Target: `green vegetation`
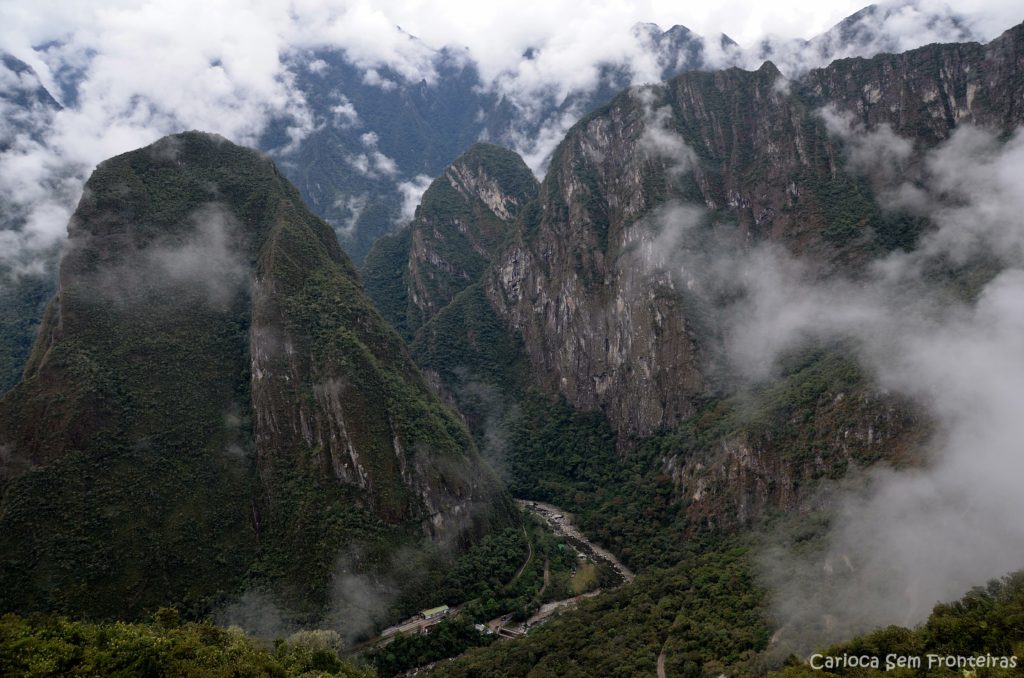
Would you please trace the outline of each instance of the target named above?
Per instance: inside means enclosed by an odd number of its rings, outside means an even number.
[[[412,349],[418,363],[436,376],[466,417],[480,446],[497,439],[493,453],[515,496],[551,502],[573,513],[582,530],[642,574],[636,583],[619,592],[605,594],[532,633],[528,640],[495,644],[437,669],[443,675],[584,675],[632,675],[652,672],[659,653],[664,649],[669,676],[764,675],[771,663],[765,656],[769,624],[763,593],[756,584],[746,544],[712,535],[749,526],[735,511],[744,488],[731,487],[712,474],[701,507],[690,506],[681,486],[666,467],[666,460],[715,467],[725,442],[742,444],[790,470],[795,489],[826,476],[839,477],[852,464],[867,465],[911,445],[897,432],[922,428],[902,404],[878,399],[846,346],[815,347],[789,357],[782,378],[729,397],[706,398],[695,415],[672,430],[623,445],[600,412],[576,412],[565,402],[531,390],[522,351],[491,308],[482,288],[469,286],[420,330]],[[827,237],[852,243],[850,229],[879,232],[877,223],[848,223],[849,200],[864,198],[864,185],[836,185],[822,189],[837,191],[827,222],[838,230]],[[877,420],[876,434],[890,436],[884,446],[848,444],[835,434]],[[553,221],[564,204],[557,181],[550,176],[543,188]],[[687,611],[653,615],[647,598],[687,601]],[[568,145],[562,143],[552,162],[553,172],[562,170]],[[653,195],[665,190],[656,174],[643,179]],[[573,576],[551,584],[561,594],[572,590]],[[728,162],[754,163],[756,159],[738,149]],[[540,215],[523,215],[527,235],[536,228]],[[701,558],[710,564],[704,577],[690,577]],[[583,185],[597,191],[596,176],[583,176]],[[891,247],[904,245],[894,223]],[[726,170],[725,161],[705,170],[712,175]],[[592,216],[600,222],[600,204],[590,204]],[[756,511],[750,521],[768,519]],[[709,106],[727,106],[716,99]]]
[[[143,624],[79,622],[59,617],[36,616],[24,618],[9,614],[0,617],[0,675],[40,678],[51,676],[127,676],[230,678],[246,677],[335,676],[342,678],[373,678],[375,671],[357,665],[339,655],[340,644],[336,634],[328,632],[305,632],[276,643],[274,648],[265,647],[237,629],[224,630],[205,623],[180,623],[175,609],[159,610],[153,622]]]
[[[592,162],[581,149],[573,154],[573,161],[571,169],[572,176],[579,179],[584,189],[583,204],[590,219],[590,224],[594,231],[598,246],[602,252],[607,253],[608,249],[611,224],[605,189],[601,185],[597,172]]]
[[[90,179],[71,234],[72,242],[90,244],[71,249],[62,263],[61,332],[57,342],[50,339],[58,308],[52,304],[21,383],[0,405],[0,432],[37,467],[5,478],[0,546],[3,557],[1,601],[4,609],[89,613],[102,618],[137,618],[161,604],[174,602],[191,616],[202,613],[238,584],[256,555],[259,540],[252,486],[255,480],[248,400],[249,291],[239,279],[223,276],[217,289],[166,275],[146,252],[182,251],[203,221],[218,229],[237,255],[210,263],[214,270],[244,266],[254,253],[281,203],[298,199],[286,189],[269,161],[252,152],[207,135],[182,135],[104,162]],[[201,210],[212,201],[230,206],[232,216]]]
[[[0,284],[0,396],[14,386],[20,379],[48,300],[52,297],[56,281],[49,275],[23,274]],[[9,273],[0,269],[0,278],[6,278]],[[56,259],[55,253],[51,259]]]
[[[375,244],[367,258],[362,272],[367,292],[387,320],[410,342],[419,328],[463,290],[479,280],[499,245],[507,239],[518,210],[533,200],[537,193],[537,182],[521,158],[513,152],[493,144],[477,143],[465,151],[425,192],[411,224],[398,233]],[[495,213],[487,202],[487,191],[495,189],[502,195],[510,214]]]
[[[811,479],[825,474],[814,462],[819,457],[827,459],[827,473],[831,478],[844,473],[850,461],[846,452],[854,452],[853,462],[865,466],[878,460],[883,451],[878,447],[852,448],[838,444],[834,431],[850,429],[888,405],[873,398],[863,374],[843,350],[811,350],[791,359],[783,379],[737,397],[704,402],[697,414],[673,429],[639,442],[625,453],[617,449],[617,437],[601,414],[576,412],[568,405],[529,391],[517,401],[516,415],[508,420],[508,456],[509,486],[514,496],[551,502],[574,513],[583,531],[637,569],[670,566],[679,560],[685,536],[704,529],[700,521],[689,515],[672,479],[663,470],[664,460],[670,457],[710,462],[723,441],[740,436],[750,445],[807,471]],[[896,408],[890,417],[892,430],[908,428],[914,414]],[[711,486],[708,493],[722,497],[721,510],[727,510],[727,488]],[[899,437],[892,445],[908,444]]]
[[[816,193],[822,207],[825,222],[824,237],[838,246],[856,245],[870,234],[872,247],[884,253],[899,250],[910,251],[915,247],[920,236],[928,226],[927,219],[906,214],[881,210],[866,180],[862,178],[856,179],[842,172],[832,179],[816,182]]]
[[[488,433],[501,426],[499,421],[512,405],[523,384],[528,380],[528,367],[525,361],[520,341],[507,332],[486,297],[482,284],[477,283],[461,292],[443,309],[421,328],[412,346],[412,353],[417,363],[423,370],[436,375],[470,425],[480,447],[486,451]]]
[[[825,226],[823,234],[826,239],[840,246],[849,244],[865,231],[878,211],[878,207],[867,189],[863,180],[856,181],[843,172],[834,177],[820,181],[817,186],[817,196],[822,207]]]
[[[400,335],[407,339],[413,336],[414,332],[408,321],[408,268],[412,231],[411,227],[406,227],[393,234],[385,235],[376,241],[366,257],[361,270],[361,278],[365,291],[382,315]]]
[[[774,660],[765,654],[770,625],[765,594],[756,581],[750,546],[745,537],[725,537],[720,530],[708,531],[700,514],[691,514],[672,478],[662,470],[668,456],[710,461],[723,440],[740,435],[750,443],[814,473],[816,455],[835,455],[826,467],[847,457],[835,443],[834,432],[852,426],[878,410],[862,373],[842,347],[806,351],[788,358],[782,379],[731,399],[706,401],[697,414],[673,430],[636,443],[632,450],[619,451],[615,434],[600,413],[583,413],[530,391],[517,400],[516,415],[508,420],[507,467],[513,494],[551,502],[573,513],[575,520],[592,539],[610,549],[641,574],[633,584],[601,596],[531,632],[527,639],[473,650],[455,662],[436,668],[438,675],[636,675],[650,672],[663,649],[669,676],[765,675]],[[722,503],[709,505],[715,516],[730,511],[726,487],[711,487]],[[854,450],[853,463],[868,464],[877,459],[878,449]]]
[[[174,248],[197,226],[189,217],[211,198],[207,183],[216,178],[223,194],[235,196],[241,214],[263,213],[263,206],[248,203],[254,193],[268,199],[276,178],[271,163],[248,150],[227,146],[211,138],[186,136],[172,149],[173,141],[105,162],[93,176],[77,214],[80,223],[72,242],[90,239],[92,247],[71,248],[63,263],[58,336],[58,304],[51,304],[26,369],[25,380],[0,402],[0,431],[23,465],[5,474],[0,509],[0,609],[90,613],[103,618],[134,618],[170,601],[192,614],[205,609],[223,592],[236,586],[257,549],[248,509],[254,473],[246,416],[239,416],[247,396],[248,288],[226,280],[221,294],[212,302],[205,287],[164,276],[141,255],[129,256],[148,246]],[[159,149],[195,155],[191,173],[153,155]],[[130,222],[125,237],[104,238],[99,224],[112,228]],[[252,239],[225,226],[225,238],[238,238],[242,258]],[[240,165],[236,174],[222,166],[228,161]],[[99,267],[103,256],[111,259],[110,269]]]
[[[966,667],[929,666],[927,655],[971,657],[990,655],[998,658],[1016,656],[1019,664],[1024,657],[1024,572],[1018,572],[982,587],[976,587],[959,601],[937,605],[925,624],[915,629],[890,626],[822,651],[828,657],[852,655],[876,658],[881,668],[836,668],[829,671],[817,671],[795,658],[791,659],[792,666],[773,674],[779,678],[798,678],[802,676],[840,676],[863,677],[888,675],[903,678],[930,676],[967,676]],[[922,665],[918,668],[896,668],[886,672],[886,660],[890,655],[922,658]],[[975,674],[980,678],[1021,675],[1021,667],[1005,668],[979,668]]]
[[[495,637],[475,630],[474,624],[487,622],[509,613],[514,621],[524,621],[545,602],[563,599],[595,589],[604,575],[591,565],[580,568],[575,551],[549,531],[543,523],[524,514],[525,521],[522,529],[510,528],[487,536],[469,548],[432,587],[431,604],[442,602],[451,606],[463,606],[457,615],[431,628],[428,634],[409,636],[399,634],[392,643],[369,652],[368,657],[384,677],[442,659],[455,656],[472,647],[489,644]]]
[[[473,621],[482,623],[510,613],[519,620],[525,619],[545,602],[570,597],[569,584],[576,572],[577,560],[575,553],[564,541],[554,536],[543,524],[525,515],[526,520],[521,528],[510,528],[488,535],[470,547],[432,583],[431,594],[424,604],[464,605],[462,614]],[[552,583],[545,588],[545,568]]]
[[[472,650],[455,661],[437,666],[433,676],[567,676],[654,675],[658,655],[665,649],[667,674],[678,676],[704,676],[729,665],[737,676],[761,674],[758,653],[766,647],[769,636],[762,595],[750,575],[745,547],[725,541],[687,544],[683,559],[670,569],[652,571],[639,577],[633,584],[582,602],[576,611],[563,614],[533,631],[524,639]]]
[[[471,548],[449,571],[442,587],[440,600],[452,606],[470,601],[477,601],[478,612],[468,614],[476,621],[486,621],[509,610],[508,601],[513,599],[517,589],[511,586],[517,571],[527,559],[529,551],[526,540],[527,536],[522,529],[509,528],[499,533],[489,535]],[[495,600],[500,599],[504,605]]]
[[[487,143],[476,143],[469,147],[453,164],[459,164],[484,173],[495,181],[504,193],[514,198],[521,206],[536,196],[538,188],[536,179],[519,155],[501,146]]]
[[[200,618],[244,589],[268,590],[296,621],[313,622],[330,608],[330,586],[345,555],[349,571],[402,573],[400,560],[420,567],[415,576],[398,577],[402,590],[390,613],[415,607],[453,557],[489,530],[513,523],[513,509],[497,480],[482,466],[465,426],[430,393],[401,339],[372,308],[328,225],[308,212],[268,159],[216,137],[189,132],[107,161],[95,171],[71,226],[72,246],[62,262],[62,297],[49,307],[22,383],[0,401],[0,442],[14,448],[0,470],[0,610],[56,612],[108,619],[140,619],[161,605],[176,604],[188,618]],[[445,512],[455,497],[472,507],[448,528],[454,551],[445,553],[424,545],[424,520]]]
[[[390,644],[369,653],[368,657],[380,676],[387,678],[398,675],[410,669],[421,667],[436,661],[456,656],[473,647],[485,646],[495,641],[495,636],[478,631],[466,617],[461,616],[443,621],[431,628],[428,634],[407,636],[399,633]]]

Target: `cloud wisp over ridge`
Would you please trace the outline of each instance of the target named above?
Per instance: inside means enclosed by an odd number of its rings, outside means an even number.
[[[808,506],[823,507],[829,527],[819,548],[792,547],[786,522],[764,537],[759,559],[781,629],[776,638],[782,655],[813,650],[881,625],[922,623],[937,602],[956,599],[967,589],[1019,569],[1024,561],[1024,496],[1018,490],[1024,467],[1024,420],[1019,413],[1024,397],[1024,154],[1024,128],[1005,139],[992,132],[965,124],[931,150],[922,150],[884,125],[869,129],[834,108],[819,111],[829,133],[843,141],[845,170],[873,181],[880,209],[914,215],[929,223],[913,251],[898,250],[875,260],[863,270],[824,274],[821,267],[770,241],[740,245],[731,223],[709,224],[706,206],[671,202],[659,206],[632,228],[644,238],[623,257],[623,271],[644,271],[647,285],[667,285],[715,309],[714,342],[709,342],[707,364],[732,389],[773,382],[792,353],[809,347],[840,346],[854,356],[878,390],[913,403],[927,420],[920,466],[896,470],[879,464],[826,487],[821,498],[808,498]],[[643,149],[677,160],[683,173],[692,162],[692,150],[658,125],[658,111],[647,109]]]
[[[743,53],[724,49],[717,36],[704,43],[700,58],[708,65],[753,64],[769,56],[794,69],[813,65],[810,53],[820,60],[881,49],[903,49],[929,41],[956,37],[956,24],[945,5],[929,0],[895,4],[865,16],[852,44],[838,49],[830,33],[812,44],[786,42],[799,34],[795,25],[750,12],[740,27],[727,25],[736,18],[692,7],[684,17],[675,4],[648,2],[634,7],[608,3],[582,14],[573,3],[547,2],[498,13],[493,8],[452,3],[439,10],[414,3],[322,2],[218,3],[131,3],[114,0],[102,3],[13,3],[0,36],[0,49],[20,57],[36,70],[39,80],[65,107],[49,116],[39,116],[37,133],[15,137],[0,157],[0,196],[23,225],[17,234],[5,233],[0,259],[30,268],[33,255],[59,241],[85,175],[102,159],[147,144],[168,133],[191,129],[215,132],[237,142],[256,145],[272,121],[284,126],[282,152],[293,150],[320,124],[297,85],[289,57],[299,52],[324,48],[340,50],[360,70],[368,87],[436,86],[441,46],[446,59],[467,59],[478,66],[482,87],[494,91],[537,127],[509,129],[505,141],[525,155],[538,173],[563,133],[585,110],[568,99],[575,93],[591,91],[608,77],[610,67],[629,84],[658,81],[665,73],[666,55],[657,51],[651,27],[638,22],[688,23],[710,36],[731,29],[748,42]],[[413,182],[418,170],[393,166],[381,152],[370,149],[352,160],[382,181]],[[992,1],[966,18],[978,34],[1010,19],[1011,8]],[[341,91],[333,114],[342,124],[353,124],[359,113]],[[853,4],[813,17],[822,28],[858,7]],[[757,41],[771,34],[783,36],[757,47]],[[799,30],[807,30],[807,13]]]
[[[745,293],[728,330],[731,357],[742,372],[756,379],[769,377],[782,354],[811,340],[841,340],[851,347],[882,390],[906,396],[923,408],[935,425],[924,450],[924,467],[906,470],[873,469],[859,486],[839,496],[825,550],[807,556],[772,547],[764,555],[765,568],[789,642],[805,650],[881,624],[919,624],[937,602],[956,598],[966,589],[1019,568],[1024,559],[1024,500],[1016,480],[1024,470],[1024,428],[1019,410],[1024,395],[1024,247],[1024,203],[1024,135],[1018,132],[1004,144],[989,132],[965,126],[923,158],[921,173],[880,200],[893,206],[895,196],[912,194],[915,208],[925,211],[933,226],[913,252],[898,252],[878,261],[864,280],[815,280],[797,260],[777,250],[761,249],[743,261],[738,273]],[[889,129],[842,128],[849,141],[851,165],[863,162],[858,150],[893,136]],[[990,271],[974,293],[953,293],[949,271]],[[882,154],[874,156],[883,165],[893,159]]]

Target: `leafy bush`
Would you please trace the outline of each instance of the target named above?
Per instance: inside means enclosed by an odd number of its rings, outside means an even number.
[[[246,676],[337,676],[343,678],[371,678],[375,673],[340,656],[337,644],[325,642],[315,634],[304,634],[279,643],[273,652],[237,629],[224,630],[205,623],[176,624],[176,612],[162,609],[155,623],[143,624],[81,622],[59,617],[35,616],[27,619],[11,614],[0,617],[0,674],[7,676],[125,676],[232,678]]]

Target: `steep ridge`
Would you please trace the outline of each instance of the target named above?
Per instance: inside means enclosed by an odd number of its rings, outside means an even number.
[[[200,612],[245,584],[285,591],[313,613],[322,604],[342,551],[359,554],[348,567],[357,571],[377,569],[401,546],[415,549],[423,539],[460,547],[511,516],[508,500],[459,421],[431,395],[402,342],[373,309],[329,226],[306,210],[294,189],[267,158],[215,136],[195,132],[177,135],[102,163],[93,174],[69,227],[69,243],[61,264],[58,296],[51,301],[21,383],[0,401],[0,535],[2,608],[126,617],[169,602]]]
[[[796,82],[787,82],[769,62],[753,73],[736,69],[712,73],[686,73],[661,86],[629,91],[573,128],[554,155],[551,170],[542,185],[539,209],[526,211],[511,245],[505,249],[485,282],[488,297],[508,327],[522,336],[536,380],[583,410],[601,409],[622,435],[642,437],[679,422],[695,412],[695,398],[714,390],[715,371],[705,311],[692,291],[703,284],[690,266],[681,277],[668,272],[683,260],[669,258],[665,248],[700,250],[725,237],[735,251],[752,242],[775,241],[817,265],[821,274],[858,268],[879,253],[913,244],[924,223],[900,212],[883,212],[873,198],[871,178],[851,172],[843,139],[830,133],[820,109],[827,105],[862,116],[871,129],[884,123],[916,140],[918,154],[947,136],[959,122],[973,122],[1008,134],[1022,119],[1019,72],[1022,32],[1019,26],[988,45],[933,45],[901,55],[839,61]],[[666,222],[691,224],[693,234],[669,242]]]
[[[371,251],[362,272],[367,292],[392,324],[411,339],[419,328],[464,289],[478,280],[512,230],[512,225],[523,207],[537,196],[537,182],[521,158],[513,152],[491,144],[477,143],[469,148],[434,180],[424,194],[412,223],[396,235],[383,238]]]
[[[664,80],[684,71],[756,63],[771,57],[787,74],[800,73],[838,56],[874,54],[883,50],[894,51],[907,35],[905,10],[914,7],[911,2],[864,9],[810,42],[768,42],[745,51],[725,35],[705,39],[679,24],[664,31],[654,24],[637,24],[630,30],[643,59],[599,64],[597,81],[590,87],[566,92],[555,86],[525,98],[483,83],[476,63],[460,48],[433,49],[409,35],[405,38],[429,76],[423,79],[380,64],[370,68],[339,48],[294,51],[287,58],[287,66],[308,105],[308,118],[273,120],[260,140],[259,147],[275,156],[282,171],[299,189],[308,207],[333,226],[347,254],[359,265],[376,240],[407,220],[406,199],[477,139],[487,139],[531,153],[531,163],[541,163],[549,145],[570,122],[608,102],[624,88],[641,79]],[[0,388],[5,390],[18,381],[33,335],[40,305],[53,293],[56,253],[44,276],[23,276],[3,287],[5,316],[0,318]],[[51,113],[58,106],[22,63],[7,55],[0,73],[0,105],[6,113],[8,139],[0,139],[0,149],[27,130],[32,140],[46,141]],[[74,110],[86,70],[64,63],[54,73],[57,97]],[[962,20],[947,9],[919,7],[914,10],[934,12],[920,28],[931,34],[966,35]],[[522,54],[521,73],[530,73],[536,67],[528,62],[554,57],[538,47]],[[0,221],[8,221],[8,209],[0,204]],[[309,132],[303,141],[294,136],[299,127]]]
[[[796,151],[783,146],[767,157],[750,152],[751,135],[766,141],[780,135],[803,136],[792,122],[805,116],[772,88],[778,74],[769,65],[754,74],[736,70],[691,74],[667,86],[628,93],[573,129],[556,152],[532,223],[525,220],[485,283],[489,299],[511,328],[522,335],[534,372],[548,390],[560,392],[579,410],[603,409],[615,427],[628,434],[644,436],[693,414],[692,398],[706,389],[696,335],[671,276],[651,276],[642,261],[647,252],[658,255],[657,228],[640,218],[670,200],[735,210],[741,228],[750,233],[768,228],[765,215],[780,211],[787,192],[769,184],[753,191],[756,202],[738,192],[751,172],[798,162]],[[752,99],[760,103],[757,117],[747,107]],[[809,144],[826,141],[822,129]],[[764,182],[786,184],[778,174]]]
[[[522,210],[514,232],[478,285],[467,288],[420,329],[413,346],[414,357],[439,391],[460,409],[482,445],[513,423],[523,394],[536,389],[583,412],[599,412],[617,433],[619,450],[637,450],[650,464],[648,480],[671,486],[671,504],[682,509],[691,527],[737,529],[775,509],[800,510],[814,500],[816,481],[883,460],[898,464],[915,463],[915,451],[931,424],[907,401],[877,390],[841,346],[795,355],[779,381],[751,397],[736,397],[734,382],[720,353],[723,329],[715,305],[729,300],[729,280],[722,280],[716,262],[733,260],[758,243],[775,243],[798,257],[815,277],[859,276],[873,260],[894,250],[910,250],[930,223],[915,214],[882,207],[878,196],[897,170],[911,177],[924,154],[965,122],[1007,134],[1023,120],[1016,99],[996,94],[1019,89],[1020,26],[989,44],[934,45],[904,54],[843,60],[789,82],[768,62],[757,70],[685,74],[663,85],[628,91],[575,127],[558,149],[536,202]],[[498,457],[511,468],[510,482],[517,493],[571,505],[574,465],[545,450],[555,443],[545,441],[531,458],[528,444],[515,443]],[[835,128],[849,123],[884,140],[893,131],[911,140],[899,165],[878,173],[854,164],[857,140]],[[569,494],[537,489],[550,484]],[[595,461],[614,454],[592,452]]]
[[[835,60],[852,57],[869,57],[886,53],[901,53],[925,43],[923,38],[929,38],[934,42],[968,42],[978,38],[971,21],[948,6],[907,0],[899,0],[869,5],[847,17],[823,33],[808,40],[800,39],[784,40],[765,38],[756,50],[750,50],[743,60],[749,64],[754,57],[759,63],[770,59],[791,76],[801,75],[810,69],[824,66]]]
[[[271,127],[260,141],[260,148],[277,153],[283,171],[298,188],[310,209],[333,225],[344,250],[359,265],[375,241],[400,222],[403,200],[399,185],[423,175],[435,175],[478,138],[487,123],[477,116],[482,109],[501,116],[495,98],[480,91],[476,65],[454,49],[432,50],[413,37],[407,36],[437,75],[433,83],[405,77],[386,66],[368,70],[352,62],[342,50],[322,50],[295,54],[290,65],[316,124],[305,139],[296,146],[288,136],[284,120]]]
[[[55,286],[55,268],[58,257],[57,245],[44,255],[48,269],[41,272],[30,258],[14,258],[8,253],[0,263],[0,394],[9,390],[19,379],[34,339],[40,316]],[[0,130],[0,153],[10,152],[15,145],[38,143],[61,106],[43,86],[37,74],[29,65],[9,54],[1,53],[0,58]],[[23,230],[29,215],[25,207],[12,200],[8,190],[0,191],[0,232]]]
[[[857,119],[872,128],[888,123],[897,134],[929,144],[947,138],[958,125],[971,124],[1008,132],[1024,121],[1024,84],[1020,75],[1024,61],[1024,26],[1018,24],[984,46],[974,42],[930,46],[899,54],[885,54],[869,59],[845,59],[809,73],[801,80],[816,96],[856,115]]]
[[[31,66],[10,54],[0,52],[0,109],[3,113],[5,124],[0,130],[0,152],[7,150],[19,135],[26,135],[37,142],[40,138],[40,131],[48,121],[53,112],[59,110],[61,106],[46,89]]]
[[[435,177],[471,142],[484,138],[532,156],[531,166],[544,160],[548,142],[560,136],[567,125],[606,103],[632,83],[665,81],[685,71],[718,69],[733,65],[756,65],[771,59],[790,77],[839,58],[902,51],[918,34],[937,35],[953,42],[972,39],[968,21],[950,9],[907,1],[866,7],[810,41],[769,38],[745,50],[726,35],[701,36],[679,24],[664,30],[656,24],[639,23],[627,29],[634,53],[594,64],[597,76],[584,86],[565,91],[560,86],[537,88],[520,80],[524,74],[548,71],[547,60],[561,58],[542,45],[526,49],[517,62],[489,82],[468,51],[455,45],[434,49],[408,33],[402,37],[418,65],[411,73],[400,65],[364,64],[341,48],[298,51],[289,57],[288,65],[310,108],[310,135],[298,144],[288,135],[286,121],[278,121],[261,141],[260,147],[279,154],[282,169],[299,188],[309,207],[335,227],[343,246],[357,264],[361,263],[374,242],[408,217],[402,214],[402,186],[425,176]],[[377,164],[378,152],[388,161]]]
[[[417,56],[425,78],[386,65],[360,66],[341,48],[296,53],[289,61],[298,87],[304,94],[315,124],[308,137],[296,146],[288,136],[286,121],[278,121],[261,140],[260,147],[279,154],[282,169],[299,189],[310,208],[334,226],[345,251],[360,265],[377,239],[404,223],[402,184],[440,175],[471,143],[484,138],[505,146],[531,146],[539,137],[559,134],[567,123],[605,103],[634,80],[637,64],[630,61],[599,64],[596,81],[591,86],[566,92],[540,90],[524,97],[514,86],[507,93],[487,81],[465,49],[451,46],[435,49],[407,34],[408,46]],[[631,28],[632,38],[657,69],[654,79],[667,79],[683,70],[712,66],[704,54],[704,38],[679,25],[665,31],[653,24],[639,24]],[[543,57],[543,49],[526,49],[518,67],[532,69],[530,62]],[[720,36],[721,45],[736,47],[729,38]],[[514,69],[498,77],[515,77]]]
[[[813,673],[789,653],[794,629],[777,617],[757,576],[782,539],[812,551],[832,533],[834,514],[821,510],[863,479],[849,469],[883,460],[889,468],[917,464],[933,424],[916,407],[880,389],[857,363],[858,352],[840,344],[807,349],[784,358],[781,377],[737,394],[714,368],[714,324],[703,317],[700,296],[715,280],[700,253],[741,252],[763,242],[807,262],[817,283],[830,276],[869,281],[868,266],[892,250],[910,250],[925,230],[943,225],[880,207],[883,182],[928,181],[929,152],[970,124],[1019,149],[1023,27],[1016,27],[989,44],[934,45],[904,54],[840,61],[795,81],[780,80],[769,63],[754,73],[687,74],[661,87],[626,93],[569,132],[541,189],[540,208],[524,211],[515,239],[485,278],[486,293],[505,325],[522,336],[534,379],[587,413],[534,404],[510,442],[514,492],[567,506],[592,538],[609,546],[640,574],[619,602],[609,595],[516,642],[473,651],[434,670],[434,675],[465,676],[493,672],[652,676],[663,665],[667,675],[768,675],[770,669],[788,665],[785,676]],[[961,602],[938,606],[926,626],[913,630],[892,626],[833,649],[829,654],[1011,654],[1019,633],[1009,628],[1019,602],[1019,576],[977,588]],[[609,396],[571,378],[582,363],[598,382],[650,357],[644,333],[662,332],[665,309],[682,315],[702,382],[692,396],[692,415],[673,425],[652,405],[647,420],[619,402],[646,403],[625,378]],[[601,437],[603,414],[619,428],[657,422],[630,447]],[[893,168],[855,166],[867,137],[881,167],[893,146],[902,154]],[[831,576],[831,565],[818,560],[796,587]],[[844,571],[836,579],[846,579],[861,563],[853,552]],[[633,331],[619,336],[601,330],[633,322]],[[676,300],[655,313],[644,310],[664,296]],[[665,234],[671,222],[685,222],[685,233]],[[620,347],[621,363],[606,358],[609,345]],[[860,544],[871,553],[877,544],[871,531]],[[641,371],[647,389],[659,389],[658,381]],[[807,604],[803,589],[784,603]],[[665,383],[687,386],[680,370]],[[817,626],[832,626],[834,618],[814,618]],[[589,320],[595,312],[610,316],[606,323]],[[657,256],[670,248],[681,257]],[[741,529],[756,524],[758,537]]]

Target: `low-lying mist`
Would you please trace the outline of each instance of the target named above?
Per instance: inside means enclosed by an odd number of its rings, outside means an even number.
[[[830,488],[828,534],[818,548],[783,547],[784,535],[766,535],[759,559],[781,631],[776,635],[777,649],[802,652],[879,625],[922,623],[937,602],[955,599],[973,586],[1024,567],[1024,495],[1019,488],[1024,469],[1024,139],[1021,132],[1004,141],[978,128],[962,127],[936,148],[923,152],[885,127],[869,131],[834,111],[822,111],[829,132],[841,138],[847,153],[847,170],[875,181],[880,208],[927,219],[930,225],[913,251],[882,255],[861,271],[824,276],[819,268],[776,245],[762,244],[747,248],[699,235],[707,218],[691,206],[671,203],[647,217],[656,236],[637,254],[651,270],[670,271],[679,290],[700,293],[718,303],[718,330],[727,371],[742,384],[764,383],[779,376],[781,359],[799,348],[824,344],[849,346],[878,389],[910,399],[934,422],[919,467],[902,471],[876,466],[857,479]]]

